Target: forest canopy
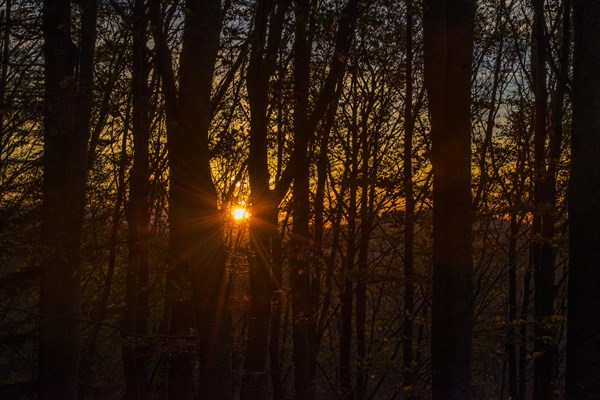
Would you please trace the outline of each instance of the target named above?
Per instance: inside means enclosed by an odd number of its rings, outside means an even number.
[[[0,0],[0,397],[4,399],[251,400],[257,399],[558,400],[597,400],[600,390],[600,233],[600,1],[581,0]]]

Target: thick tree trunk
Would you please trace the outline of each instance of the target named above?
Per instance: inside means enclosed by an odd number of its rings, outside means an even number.
[[[268,167],[268,122],[267,112],[269,97],[269,80],[275,69],[283,25],[283,20],[290,1],[284,1],[277,7],[269,0],[257,1],[254,29],[251,35],[250,58],[246,80],[251,113],[250,130],[250,148],[248,165],[251,193],[252,217],[250,221],[250,232],[251,252],[249,261],[250,271],[250,289],[247,349],[244,361],[244,372],[240,394],[242,400],[263,399],[266,393],[268,348],[270,328],[271,305],[278,302],[272,283],[278,288],[281,281],[271,282],[273,241],[277,240],[278,205],[280,199],[275,199],[270,188],[270,175]]]
[[[146,47],[148,23],[144,0],[136,0],[133,7],[132,90],[133,109],[132,113],[133,121],[133,143],[134,147],[133,164],[130,174],[129,187],[128,223],[129,233],[129,252],[124,309],[122,317],[122,326],[125,332],[122,338],[122,349],[125,378],[125,398],[129,400],[142,400],[148,397],[147,389],[149,353],[149,345],[142,340],[129,337],[128,332],[143,336],[148,335],[149,299],[148,287],[149,227],[150,210],[149,205],[149,136],[150,132],[148,75],[149,71],[148,51]]]
[[[424,0],[424,13],[425,82],[428,93],[432,128],[433,199],[434,203],[433,220],[433,297],[432,354],[433,399],[464,400],[470,398],[470,369],[473,320],[473,283],[471,231],[472,227],[471,176],[471,149],[470,90],[475,1]]]
[[[166,107],[170,174],[169,213],[170,231],[170,270],[168,276],[168,301],[170,305],[170,332],[172,339],[168,378],[168,395],[170,399],[192,399],[194,354],[198,354],[199,387],[198,392],[201,399],[232,399],[230,331],[230,314],[227,296],[225,253],[216,189],[212,180],[208,142],[208,134],[211,118],[211,92],[214,68],[219,45],[222,16],[220,0],[187,0],[179,78],[179,91],[177,95],[171,55],[162,28],[160,1],[154,0],[149,3],[152,33],[156,43],[157,65],[162,76]],[[191,334],[193,327],[197,334],[197,342]]]
[[[569,196],[569,248],[570,252],[569,269],[568,331],[567,346],[566,399],[571,400],[586,400],[597,399],[600,392],[600,332],[597,327],[600,314],[600,211],[600,159],[598,155],[600,151],[600,31],[597,26],[600,19],[600,3],[595,1],[579,1],[574,2],[575,47],[574,54],[573,119],[571,150],[572,157]]]
[[[43,6],[44,62],[45,85],[43,185],[42,236],[42,271],[40,297],[39,367],[38,394],[40,399],[77,399],[78,372],[80,349],[80,245],[85,203],[86,161],[90,119],[92,75],[96,33],[96,2],[91,0],[81,2],[82,39],[79,56],[71,37],[71,11],[70,2],[65,0],[46,0]],[[79,59],[79,76],[74,74]]]
[[[179,238],[177,246],[186,246],[178,254],[189,269],[192,289],[191,308],[193,326],[198,334],[199,370],[199,398],[223,400],[232,398],[232,388],[230,344],[230,319],[226,283],[225,253],[215,187],[212,180],[208,142],[208,133],[211,118],[210,107],[213,72],[219,45],[221,25],[221,13],[220,0],[188,0],[180,64],[177,130],[169,138],[171,157],[171,183],[174,202],[171,209],[174,214],[173,237]]]

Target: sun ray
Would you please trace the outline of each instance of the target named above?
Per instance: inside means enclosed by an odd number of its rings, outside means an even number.
[[[242,206],[236,206],[232,211],[231,213],[233,217],[236,221],[239,221],[247,219],[250,217],[250,214],[246,208]]]

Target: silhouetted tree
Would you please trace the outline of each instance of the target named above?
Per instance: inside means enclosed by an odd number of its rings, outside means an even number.
[[[169,191],[170,261],[168,276],[168,299],[170,311],[170,333],[173,337],[173,350],[169,360],[169,383],[168,394],[170,399],[192,399],[194,353],[198,354],[199,370],[199,396],[212,399],[229,399],[233,395],[232,390],[230,343],[230,316],[226,282],[225,251],[216,191],[211,170],[208,136],[211,119],[211,90],[222,25],[221,0],[190,0],[185,3],[185,18],[182,47],[179,62],[179,85],[176,86],[171,55],[163,28],[161,1],[150,2],[151,27],[156,44],[157,64],[162,76],[165,99],[170,186]],[[191,334],[192,327],[197,333],[197,338]]]
[[[536,320],[534,351],[538,354],[534,361],[534,400],[550,400],[554,397],[552,383],[554,372],[553,367],[555,356],[551,340],[552,334],[548,327],[548,319],[553,314],[554,290],[554,252],[552,248],[552,241],[554,233],[554,222],[553,211],[550,207],[550,187],[551,183],[546,164],[546,141],[548,134],[548,130],[546,122],[547,114],[548,91],[546,84],[547,43],[544,6],[544,0],[535,0],[533,4],[534,17],[532,31],[532,58],[531,62],[533,87],[535,98],[534,146],[535,170],[533,232],[533,255],[535,288],[534,295],[534,312]]]
[[[80,290],[80,249],[85,202],[88,145],[93,77],[93,66],[96,36],[97,5],[94,0],[81,1],[81,39],[78,49],[73,42],[71,27],[72,14],[70,0],[49,1],[43,3],[44,67],[44,148],[43,167],[44,173],[42,223],[42,270],[40,294],[40,303],[38,393],[40,399],[77,399],[78,370],[80,353],[80,320],[81,313]]]
[[[427,89],[431,122],[433,179],[433,290],[432,353],[433,399],[470,399],[470,372],[473,320],[473,282],[472,259],[471,144],[470,94],[475,6],[475,0],[458,1],[424,0],[424,40],[425,84]]]
[[[129,199],[127,219],[129,231],[128,244],[128,262],[124,308],[122,317],[123,339],[122,349],[126,391],[125,398],[132,400],[141,400],[148,398],[148,373],[150,354],[150,347],[147,340],[134,338],[130,334],[147,336],[149,332],[149,258],[150,180],[149,149],[150,127],[150,93],[148,78],[151,66],[147,47],[148,35],[148,14],[144,0],[135,0],[132,9],[132,55],[131,78],[132,108],[133,160],[129,181]]]
[[[273,265],[276,257],[273,253],[278,237],[278,207],[282,199],[280,191],[270,190],[271,175],[269,171],[268,140],[269,120],[268,116],[269,96],[269,83],[276,69],[285,16],[291,1],[274,2],[267,0],[259,0],[256,4],[253,29],[250,35],[250,56],[246,80],[250,110],[250,137],[248,161],[248,168],[250,188],[250,200],[252,216],[249,227],[251,248],[249,263],[250,269],[247,348],[244,361],[244,373],[240,395],[241,400],[259,399],[264,398],[266,388],[268,347],[271,304],[281,287],[281,278],[272,277]],[[279,392],[277,377],[277,372],[275,376],[274,389]]]
[[[600,224],[600,159],[598,155],[600,151],[600,32],[597,25],[600,18],[600,3],[593,1],[579,1],[573,1],[574,9],[574,27],[575,37],[573,83],[573,121],[571,147],[571,173],[569,193],[569,237],[570,241],[567,355],[566,388],[566,399],[571,400],[583,400],[596,399],[600,392],[600,333],[597,327],[597,322],[600,317],[600,282],[599,278],[600,258],[600,238],[598,228]]]

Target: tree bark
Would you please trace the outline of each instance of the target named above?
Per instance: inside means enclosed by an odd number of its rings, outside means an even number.
[[[553,343],[553,333],[548,320],[553,315],[554,285],[554,251],[552,247],[552,242],[554,234],[554,216],[552,208],[551,188],[553,184],[551,177],[547,170],[546,143],[548,132],[546,121],[547,116],[546,59],[547,40],[545,31],[544,0],[534,0],[533,5],[534,9],[532,41],[532,72],[535,100],[534,145],[534,161],[535,165],[533,232],[534,294],[535,335],[534,352],[539,355],[534,359],[534,377],[533,396],[534,400],[551,400],[555,397],[552,385],[554,378],[555,353]]]
[[[6,146],[5,135],[5,114],[7,105],[6,100],[7,95],[6,91],[8,74],[8,68],[10,56],[11,15],[12,5],[12,0],[7,0],[3,11],[0,15],[0,20],[2,23],[0,42],[0,124],[0,159],[4,152],[5,144]],[[2,194],[0,191],[0,199],[2,199]],[[2,162],[0,162],[0,167],[2,166]]]
[[[244,361],[244,372],[240,394],[241,400],[264,399],[268,374],[267,367],[270,320],[272,305],[279,301],[277,291],[280,286],[280,278],[272,280],[272,265],[275,260],[273,252],[278,236],[277,229],[279,200],[275,199],[270,188],[270,175],[268,165],[268,148],[267,141],[269,124],[267,113],[269,98],[269,82],[276,66],[277,53],[280,45],[284,17],[289,5],[289,1],[281,2],[276,8],[276,3],[268,0],[257,1],[253,31],[251,32],[250,56],[246,81],[251,114],[250,129],[250,147],[248,167],[251,193],[250,200],[252,217],[249,226],[251,249],[249,260],[250,272],[250,296],[249,300],[247,349]]]
[[[413,169],[412,165],[413,159],[413,139],[415,123],[413,112],[413,95],[414,91],[413,70],[413,32],[414,6],[412,0],[407,0],[406,29],[406,93],[404,117],[404,148],[403,165],[404,169],[403,184],[406,202],[404,225],[404,296],[403,341],[403,352],[402,365],[404,378],[403,385],[408,399],[412,399],[415,384],[414,367],[414,334],[413,330],[414,310],[414,225],[415,203],[413,185]]]
[[[507,335],[508,370],[509,394],[513,399],[517,399],[518,393],[517,359],[516,346],[517,328],[515,324],[517,320],[517,240],[521,222],[517,222],[517,216],[516,211],[512,211],[510,218],[510,228],[508,252],[509,286],[508,295],[509,305],[508,320],[509,326]]]
[[[167,126],[167,144],[169,151],[170,183],[169,202],[170,242],[170,264],[168,278],[168,300],[170,312],[170,332],[172,339],[168,378],[168,395],[170,399],[184,400],[193,398],[193,362],[196,354],[199,367],[199,397],[210,399],[232,399],[232,388],[230,333],[230,314],[227,292],[225,251],[216,191],[212,178],[208,140],[211,117],[211,93],[214,68],[219,47],[222,13],[220,0],[188,0],[185,5],[185,21],[179,75],[179,91],[176,87],[171,55],[162,26],[161,1],[154,0],[149,3],[152,31],[156,46],[157,66],[163,79]],[[196,339],[192,333],[192,327],[197,333]]]
[[[473,320],[473,283],[471,231],[472,227],[471,174],[471,142],[470,95],[475,4],[473,0],[458,1],[424,0],[424,35],[425,83],[428,95],[432,129],[433,199],[433,290],[432,355],[433,399],[470,399],[470,369]]]
[[[150,64],[148,59],[147,38],[148,18],[144,0],[136,0],[133,5],[132,16],[133,20],[132,27],[133,44],[132,49],[132,95],[133,143],[134,151],[129,183],[129,201],[127,218],[129,231],[128,244],[128,262],[124,308],[122,319],[122,326],[125,332],[122,337],[122,349],[125,378],[125,398],[129,400],[142,400],[148,397],[147,389],[149,354],[150,346],[141,339],[135,339],[127,334],[133,333],[143,336],[148,335],[149,302],[148,282],[149,266],[149,182],[150,178],[149,165],[149,138],[150,134],[148,77]]]
[[[227,300],[225,254],[216,190],[212,178],[208,145],[208,134],[211,118],[210,108],[213,74],[219,45],[222,15],[220,0],[188,0],[182,49],[180,60],[177,128],[169,138],[171,157],[171,188],[173,220],[172,235],[174,247],[179,249],[176,254],[189,270],[192,290],[191,307],[193,325],[198,334],[199,372],[199,398],[220,400],[232,398],[232,387],[230,345],[230,324],[229,305]]]
[[[527,378],[527,360],[529,352],[528,351],[527,341],[528,329],[527,323],[522,323],[519,332],[520,337],[519,356],[519,394],[518,399],[521,400],[525,399],[528,385]],[[529,317],[531,290],[531,280],[533,265],[532,247],[530,244],[528,251],[528,262],[526,271],[523,278],[523,292],[520,317],[521,320],[527,322]]]
[[[310,290],[310,242],[309,221],[310,217],[309,190],[309,166],[308,145],[311,133],[308,123],[309,88],[310,82],[310,59],[311,51],[308,38],[308,22],[311,3],[307,0],[296,0],[296,15],[294,53],[294,136],[295,170],[292,175],[294,184],[292,193],[293,211],[293,225],[290,246],[291,261],[290,284],[292,295],[292,314],[295,396],[296,400],[308,400],[313,398],[314,392],[310,378],[310,324],[309,320],[312,316]]]
[[[42,236],[42,272],[40,294],[40,313],[38,361],[38,395],[40,399],[77,399],[77,390],[80,349],[80,246],[85,204],[86,164],[93,77],[93,62],[96,34],[96,1],[90,0],[81,2],[81,20],[82,38],[78,53],[71,36],[71,6],[68,0],[46,0],[43,5],[44,65],[45,88],[44,129]],[[79,61],[79,74],[75,71]]]
[[[568,400],[584,400],[597,399],[600,392],[600,332],[597,328],[597,323],[600,318],[600,234],[598,228],[600,224],[600,159],[598,155],[600,151],[600,31],[597,24],[600,19],[600,3],[593,1],[580,1],[574,1],[574,22],[575,40],[573,81],[573,122],[571,144],[571,153],[572,157],[569,193],[569,283],[566,394]]]

